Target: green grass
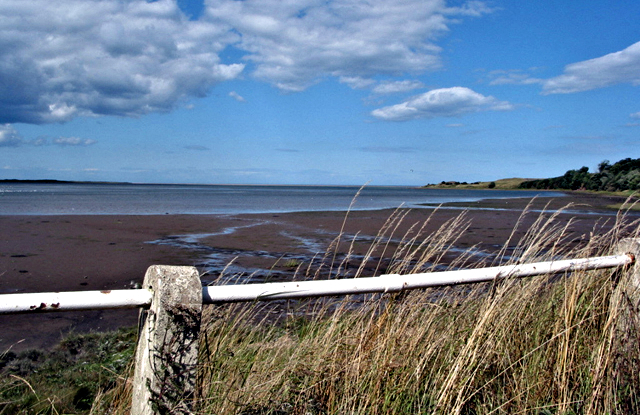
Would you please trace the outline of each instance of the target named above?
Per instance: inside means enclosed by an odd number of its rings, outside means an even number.
[[[117,394],[118,386],[124,383],[130,368],[134,351],[136,332],[132,329],[124,329],[112,333],[72,334],[66,337],[57,347],[50,351],[32,350],[15,353],[9,351],[0,355],[0,368],[2,375],[0,379],[0,414],[64,414],[89,413],[97,395],[105,402],[109,401],[105,395]]]

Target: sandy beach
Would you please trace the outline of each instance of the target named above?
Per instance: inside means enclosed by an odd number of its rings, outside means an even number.
[[[252,282],[291,278],[298,265],[322,257],[345,224],[339,252],[344,253],[351,246],[355,254],[364,253],[394,210],[352,211],[345,222],[345,212],[312,212],[248,215],[180,215],[114,216],[110,215],[28,216],[0,216],[0,294],[32,292],[125,289],[142,280],[146,269],[154,264],[195,266],[202,272],[205,284],[218,279],[224,269],[224,276]],[[504,244],[530,199],[489,199],[480,202],[443,206],[434,213],[434,207],[410,210],[391,236],[400,239],[413,224],[423,222],[432,215],[425,230],[426,235],[463,212],[469,224],[460,231],[455,246],[462,249],[473,248],[482,252],[492,252]],[[136,325],[137,310],[121,310],[0,316],[0,351],[52,347],[69,331],[83,332],[105,330]],[[581,243],[594,231],[603,232],[615,222],[615,212],[605,207],[623,199],[573,193],[558,199],[538,198],[530,205],[531,212],[515,234],[516,241],[543,209],[553,210],[572,204],[567,213],[558,217],[560,221],[575,221],[571,226],[572,243]]]

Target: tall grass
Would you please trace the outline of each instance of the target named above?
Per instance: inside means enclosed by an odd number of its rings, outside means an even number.
[[[577,272],[567,275],[541,277],[464,287],[422,290],[400,295],[378,295],[296,303],[283,323],[273,325],[266,306],[231,305],[207,308],[202,346],[198,413],[228,414],[405,414],[428,413],[458,414],[571,413],[636,413],[640,411],[639,335],[636,310],[627,288],[631,270]],[[587,243],[568,251],[569,226],[556,220],[556,213],[540,216],[507,256],[503,250],[492,261],[504,263],[609,254],[622,236],[635,236],[636,223],[628,223],[622,214],[611,231],[592,235]],[[399,211],[388,221],[363,261],[371,260],[374,252],[390,252],[392,260],[384,271],[413,272],[435,266],[468,223],[463,214],[429,235],[421,235],[422,224],[417,224],[397,244],[388,241],[403,213]],[[452,266],[469,265],[469,258],[462,255]],[[357,300],[357,308],[349,305]]]

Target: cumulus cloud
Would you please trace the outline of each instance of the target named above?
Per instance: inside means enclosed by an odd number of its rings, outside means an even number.
[[[342,83],[347,84],[350,88],[355,89],[363,89],[367,88],[376,83],[376,81],[372,79],[364,78],[356,76],[351,77],[345,76],[339,77],[339,82]]]
[[[413,80],[405,80],[401,81],[384,81],[372,88],[372,92],[379,94],[391,94],[396,93],[407,92],[424,87],[424,84],[422,82]]]
[[[3,81],[0,87],[0,122],[46,123],[67,121],[76,116],[114,115],[137,116],[151,112],[169,110],[186,97],[203,96],[215,83],[235,78],[244,68],[243,64],[222,64],[217,53],[237,38],[237,34],[208,22],[190,21],[182,14],[174,0],[161,0],[154,2],[139,0],[122,1],[116,0],[30,0],[3,0],[0,4],[0,73]]]
[[[322,1],[318,0],[280,1],[276,0],[231,2],[223,0],[213,0],[207,3],[206,18],[232,28],[241,34],[241,41],[235,46],[249,52],[245,58],[255,65],[254,76],[272,84],[284,91],[301,91],[327,76],[343,77],[341,81],[357,85],[357,79],[366,79],[376,75],[396,75],[410,73],[418,73],[439,68],[441,64],[439,56],[440,48],[434,41],[462,16],[480,16],[491,11],[483,2],[474,1],[455,8],[447,8],[444,0],[405,0],[395,1],[371,0]]]
[[[27,140],[19,133],[15,130],[11,124],[0,125],[0,147],[40,146],[53,145],[65,147],[68,146],[88,146],[96,143],[96,140],[74,137],[59,137],[51,139],[45,137],[41,137],[31,140]]]
[[[505,101],[500,101],[491,96],[485,96],[465,87],[453,87],[433,90],[411,98],[402,103],[377,109],[371,112],[374,117],[387,121],[404,121],[422,118],[451,117],[481,111],[505,111],[513,109],[513,105]]]
[[[236,92],[235,91],[231,91],[228,95],[232,98],[239,102],[244,102],[246,101],[245,98],[240,95]]]
[[[23,144],[24,140],[20,134],[9,124],[0,125],[0,147],[17,147]]]
[[[382,95],[406,92],[425,87],[422,82],[415,80],[407,80],[391,81],[389,80],[379,81],[369,78],[365,78],[357,76],[350,77],[346,76],[339,77],[339,82],[347,85],[353,89],[370,89],[374,95]]]
[[[467,16],[479,17],[485,14],[493,12],[492,8],[488,6],[482,1],[473,0],[461,5],[463,6],[453,7],[446,9],[449,14],[457,14]]]
[[[543,81],[543,94],[575,93],[609,86],[622,83],[640,84],[640,41],[623,50],[605,55],[597,58],[571,64],[566,66],[562,75]]]
[[[292,0],[207,0],[198,20],[191,20],[178,8],[176,0],[30,0],[2,0],[0,5],[0,123],[39,123],[64,122],[79,116],[113,115],[135,117],[149,113],[169,111],[190,98],[205,96],[215,84],[240,77],[248,61],[252,76],[285,91],[300,91],[328,77],[336,77],[353,88],[373,87],[376,83],[379,91],[410,90],[418,87],[415,81],[380,83],[370,80],[377,76],[404,76],[441,68],[440,51],[437,40],[462,18],[482,16],[493,11],[480,1],[468,1],[457,7],[446,7],[446,0]],[[245,54],[242,61],[223,62],[219,54],[230,46]]]

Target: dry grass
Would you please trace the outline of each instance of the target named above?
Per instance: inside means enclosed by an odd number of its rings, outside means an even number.
[[[630,270],[578,272],[568,275],[541,277],[464,287],[423,290],[401,295],[380,295],[298,303],[283,323],[274,325],[260,306],[232,305],[206,309],[197,412],[223,414],[399,414],[432,413],[441,414],[588,413],[637,413],[640,409],[638,361],[640,357],[637,314],[627,289]],[[583,257],[610,253],[621,236],[635,236],[636,223],[629,224],[621,214],[613,230],[603,235],[593,235],[588,244],[567,253],[562,242],[568,237],[567,225],[559,225],[554,215],[542,215],[516,247],[517,261],[527,262],[565,257]],[[391,271],[413,272],[434,266],[467,224],[464,214],[430,235],[420,235],[420,223],[395,246],[388,241],[403,214],[399,210],[385,225],[371,250],[391,253]],[[469,264],[464,254],[455,264]],[[263,323],[256,323],[256,316],[265,316]],[[495,262],[506,262],[499,252]]]

